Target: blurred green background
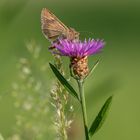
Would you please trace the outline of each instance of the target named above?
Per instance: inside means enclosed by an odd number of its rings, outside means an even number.
[[[42,34],[40,24],[40,13],[42,8],[46,7],[52,11],[68,26],[72,27],[81,32],[82,37],[100,38],[105,40],[106,44],[103,53],[95,57],[90,57],[90,67],[98,58],[102,58],[93,76],[90,77],[86,83],[86,96],[89,120],[96,116],[96,114],[108,96],[114,94],[114,99],[112,104],[110,113],[102,129],[95,135],[93,139],[98,140],[125,140],[140,139],[140,95],[140,62],[139,64],[140,56],[140,0],[119,0],[115,1],[107,0],[68,0],[70,1],[62,0],[41,0],[37,1],[31,0],[14,0],[10,1],[6,0],[1,0],[0,3],[0,82],[0,93],[1,97],[0,102],[0,132],[4,137],[8,137],[10,135],[15,124],[15,114],[18,112],[14,106],[14,99],[10,96],[11,84],[17,80],[17,63],[20,58],[28,55],[25,45],[27,41],[34,40],[43,47],[42,55],[47,62],[51,61],[51,56],[47,49],[49,43]],[[49,87],[49,81],[53,76],[52,72],[48,70],[51,73],[46,73],[46,82]],[[78,113],[80,112],[77,106]]]

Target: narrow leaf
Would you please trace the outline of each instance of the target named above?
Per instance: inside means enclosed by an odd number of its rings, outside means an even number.
[[[74,89],[64,77],[57,69],[55,66],[50,63],[49,64],[50,66],[55,75],[63,86],[64,86],[69,93],[73,96],[79,100],[78,94],[77,93]]]
[[[112,100],[112,96],[110,96],[106,101],[100,111],[95,119],[92,124],[89,130],[89,135],[92,136],[100,129],[104,122],[108,113],[109,108]]]
[[[99,60],[97,60],[91,69],[88,75],[87,75],[85,79],[87,79],[93,72],[99,63]]]

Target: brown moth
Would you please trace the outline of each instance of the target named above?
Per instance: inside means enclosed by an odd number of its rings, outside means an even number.
[[[41,25],[42,31],[44,35],[49,41],[53,42],[57,42],[59,38],[61,38],[71,40],[78,40],[79,38],[79,33],[72,28],[68,27],[61,22],[55,15],[48,10],[49,9],[44,8],[43,10],[42,8],[41,17]]]

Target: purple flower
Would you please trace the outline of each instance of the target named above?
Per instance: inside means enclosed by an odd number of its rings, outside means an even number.
[[[89,39],[88,41],[86,40],[82,42],[83,41],[73,42],[75,41],[70,41],[66,39],[61,40],[60,38],[59,43],[55,43],[54,45],[57,49],[59,51],[60,55],[65,56],[80,58],[91,55],[95,54],[101,51],[101,50],[104,46],[104,42],[101,40],[96,40],[92,39],[92,40]]]
[[[53,43],[53,47],[54,45],[56,49],[52,51],[54,52],[52,53],[60,54],[58,55],[66,56],[70,57],[70,69],[72,76],[76,78],[77,79],[83,79],[87,76],[89,72],[88,63],[88,56],[95,54],[101,51],[101,50],[104,46],[104,42],[101,40],[96,40],[92,39],[92,40],[89,39],[88,41],[86,40],[82,42],[83,41],[70,41],[66,39],[59,39],[59,42],[55,43]]]

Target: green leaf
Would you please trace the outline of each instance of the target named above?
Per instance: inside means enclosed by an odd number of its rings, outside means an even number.
[[[99,60],[97,60],[91,69],[88,75],[87,75],[85,79],[87,79],[93,72],[99,63]]]
[[[55,66],[50,63],[49,64],[50,66],[55,75],[63,86],[64,86],[69,93],[73,96],[79,100],[78,94],[77,93],[74,89],[64,77],[57,69]]]
[[[92,124],[89,130],[89,135],[92,136],[100,129],[104,122],[108,113],[109,108],[112,100],[112,96],[110,96],[106,101],[100,111],[95,119]]]

